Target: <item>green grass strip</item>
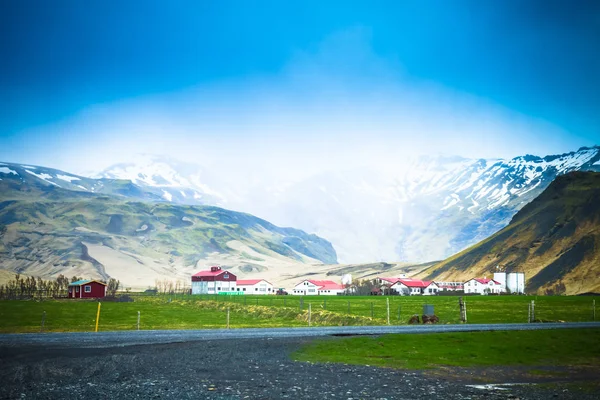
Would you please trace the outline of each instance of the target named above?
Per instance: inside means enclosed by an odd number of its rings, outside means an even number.
[[[407,369],[429,369],[450,366],[468,367],[503,366],[566,366],[583,365],[600,366],[600,329],[561,329],[557,330],[523,331],[506,331],[424,334],[394,334],[377,337],[359,337],[318,340],[307,345],[292,355],[294,359],[300,361],[341,363],[360,365],[369,365]]]

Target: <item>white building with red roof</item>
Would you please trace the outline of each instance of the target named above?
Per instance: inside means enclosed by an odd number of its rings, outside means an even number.
[[[405,278],[405,276],[401,276],[400,278],[396,278],[380,277],[377,278],[376,282],[383,286],[390,286],[394,284],[400,279]]]
[[[438,281],[434,282],[436,283],[441,291],[463,291],[464,289],[464,283],[462,282],[450,281]]]
[[[238,292],[242,292],[245,294],[273,294],[274,290],[273,285],[269,282],[263,279],[250,279],[248,280],[237,280],[236,285],[237,285],[236,290]]]
[[[202,271],[192,275],[192,294],[215,294],[229,292],[235,292],[237,287],[236,283],[237,279],[236,275],[226,270],[222,270],[221,267],[213,266],[210,270]]]
[[[335,282],[328,280],[304,280],[294,287],[292,291],[292,295],[334,295],[343,294],[345,290],[344,286]]]
[[[391,289],[395,291],[401,295],[436,295],[439,290],[438,286],[435,282],[431,281],[425,281],[416,279],[408,278],[398,278],[395,283],[391,285]]]
[[[483,277],[485,278],[474,278],[464,283],[464,294],[480,294],[501,293],[505,292],[505,288],[503,284],[492,279],[490,279]]]

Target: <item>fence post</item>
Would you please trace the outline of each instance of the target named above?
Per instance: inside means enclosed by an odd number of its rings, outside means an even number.
[[[311,303],[309,303],[308,312],[308,324],[310,328],[311,325]]]
[[[227,307],[227,329],[230,329],[230,307]]]
[[[387,325],[390,325],[390,308],[389,299],[390,298],[386,297],[387,309]]]
[[[531,323],[531,303],[528,303],[528,323]]]
[[[101,305],[100,301],[98,304],[97,315],[96,319],[95,332],[98,332],[98,327],[100,315]]]
[[[371,318],[375,317],[374,316],[373,302],[371,302]]]
[[[137,329],[139,332],[140,328],[140,319],[141,313],[142,312],[138,311],[137,320]]]
[[[535,302],[533,299],[531,302],[531,310],[532,322],[535,322]]]
[[[461,296],[460,298],[459,296],[459,302],[460,318],[461,322],[466,323],[467,321],[466,307],[466,303]]]
[[[43,333],[44,331],[45,322],[46,316],[46,311],[43,311],[42,315],[41,326],[40,332]]]

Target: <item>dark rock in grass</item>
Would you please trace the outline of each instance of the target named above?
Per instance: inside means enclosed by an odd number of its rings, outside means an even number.
[[[409,319],[408,323],[411,324],[419,324],[420,322],[419,316],[415,314]]]
[[[439,317],[435,315],[424,315],[423,314],[422,319],[423,324],[434,324],[439,323]]]

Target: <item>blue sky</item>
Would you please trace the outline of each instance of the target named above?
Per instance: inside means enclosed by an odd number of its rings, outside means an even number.
[[[226,158],[273,165],[297,156],[296,162],[313,161],[325,168],[330,166],[324,160],[344,166],[359,158],[368,164],[380,159],[429,152],[454,153],[470,157],[508,157],[528,153],[543,155],[600,143],[600,2],[543,0],[455,1],[211,1],[21,1],[1,2],[0,13],[0,159],[82,171],[102,168],[113,162],[124,161],[135,152],[166,153],[177,158],[211,164]]]

